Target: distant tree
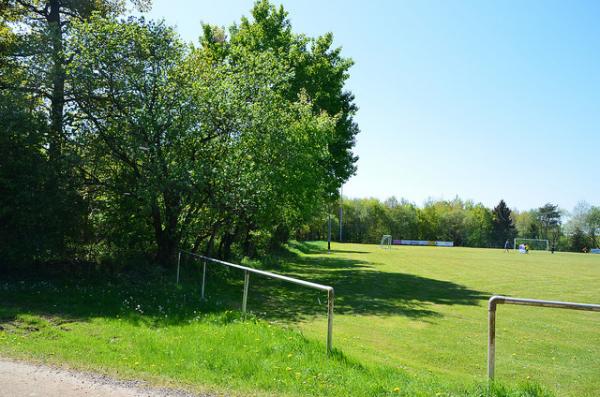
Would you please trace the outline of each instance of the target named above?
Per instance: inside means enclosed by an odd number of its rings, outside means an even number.
[[[596,247],[600,247],[600,243],[598,240],[598,236],[600,233],[600,207],[596,206],[590,208],[585,220],[587,226],[589,230],[590,243]]]
[[[390,209],[397,208],[395,207],[399,206],[399,203],[396,197],[394,196],[392,196],[385,200],[384,203],[385,206]]]
[[[495,247],[502,247],[505,241],[514,238],[516,231],[512,216],[512,213],[506,204],[504,200],[501,200],[492,212],[492,234]]]
[[[591,208],[590,204],[584,201],[579,201],[575,206],[571,212],[568,222],[565,223],[563,227],[564,231],[568,234],[573,234],[576,228],[578,228],[585,233],[588,233],[587,220],[586,219]]]
[[[389,209],[391,226],[390,227],[392,236],[396,239],[414,239],[418,238],[419,229],[418,214],[420,210],[414,204],[404,200],[402,200],[399,205]]]
[[[512,215],[513,217],[517,233],[517,236],[524,238],[540,238],[540,229],[538,219],[538,214],[537,209],[531,209],[533,210],[521,211],[522,212],[513,211]]]
[[[465,218],[466,240],[465,245],[473,247],[489,247],[492,241],[491,240],[493,228],[493,216],[492,211],[481,204],[476,205],[467,209],[467,213]]]
[[[583,230],[578,227],[576,227],[570,237],[569,242],[569,250],[576,252],[582,252],[582,249],[589,246],[589,242],[587,237]]]
[[[540,226],[541,234],[542,238],[550,240],[551,244],[555,245],[560,235],[561,229],[561,213],[557,205],[548,203],[538,209],[538,219]]]

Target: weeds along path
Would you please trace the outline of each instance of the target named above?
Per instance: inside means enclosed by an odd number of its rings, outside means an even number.
[[[13,361],[0,358],[0,395],[7,397],[129,397],[211,397],[207,394],[199,395],[176,390],[152,388],[143,382],[135,381],[120,381],[103,375],[53,368],[45,366]]]

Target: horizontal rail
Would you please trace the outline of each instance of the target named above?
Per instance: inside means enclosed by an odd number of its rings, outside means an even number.
[[[201,290],[201,298],[205,300],[206,266],[207,262],[211,262],[245,271],[244,272],[244,286],[242,304],[242,312],[246,314],[250,277],[250,273],[256,274],[275,279],[284,281],[305,287],[327,292],[327,314],[328,324],[326,345],[328,354],[332,353],[333,314],[334,302],[334,289],[333,287],[294,278],[245,266],[235,264],[183,250],[181,250],[178,257],[177,272],[177,285],[179,282],[179,271],[181,259],[181,253],[185,253],[193,257],[198,258],[203,260],[203,270]]]
[[[306,281],[261,270],[253,268],[235,264],[193,253],[186,251],[182,251],[182,252],[204,260],[235,268],[253,273],[262,275],[268,277],[285,281],[299,285],[327,292],[333,290],[333,287],[315,283]]]
[[[600,304],[591,304],[533,299],[523,298],[517,298],[495,295],[490,298],[488,302],[488,378],[493,381],[495,370],[495,344],[496,329],[496,308],[498,304],[506,304],[523,305],[539,307],[556,308],[576,310],[600,312]]]
[[[587,304],[570,302],[556,301],[521,298],[516,298],[501,296],[492,296],[489,301],[490,309],[491,310],[492,305],[501,304],[508,304],[521,305],[545,307],[590,311],[596,311],[600,312],[600,304]]]

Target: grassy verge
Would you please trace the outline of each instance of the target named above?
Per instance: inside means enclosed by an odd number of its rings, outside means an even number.
[[[488,396],[486,386],[477,381],[462,385],[429,373],[416,374],[391,365],[361,361],[338,350],[333,357],[326,358],[324,343],[304,336],[296,327],[288,327],[291,321],[274,323],[250,317],[242,321],[238,312],[223,309],[231,304],[213,297],[211,305],[198,303],[198,289],[196,283],[188,282],[176,289],[170,277],[166,280],[160,276],[124,277],[73,276],[68,279],[49,279],[44,277],[14,278],[0,284],[0,315],[2,327],[0,334],[0,354],[13,357],[98,371],[123,378],[139,378],[163,385],[178,385],[193,390],[242,395],[321,396]],[[493,388],[491,396],[547,396],[539,387],[532,385]],[[221,278],[223,289],[217,292],[227,295],[228,289],[240,286]],[[213,280],[227,275],[212,273]]]

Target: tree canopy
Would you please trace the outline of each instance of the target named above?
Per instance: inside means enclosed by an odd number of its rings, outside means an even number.
[[[286,10],[262,0],[256,3],[248,17],[226,31],[206,24],[198,45],[185,45],[174,30],[163,23],[119,16],[130,6],[147,7],[147,1],[93,1],[85,2],[11,0],[2,13],[1,33],[6,45],[2,54],[1,111],[15,121],[4,125],[7,151],[1,167],[3,191],[9,192],[1,203],[0,214],[12,214],[2,226],[2,232],[9,236],[22,220],[40,232],[42,219],[24,218],[13,210],[23,188],[35,196],[21,211],[29,211],[53,191],[62,197],[46,207],[72,221],[48,223],[64,241],[48,245],[45,250],[63,257],[95,259],[151,255],[160,264],[172,263],[178,249],[202,250],[225,257],[233,247],[249,254],[285,241],[291,231],[310,221],[337,197],[337,189],[355,172],[354,138],[359,129],[353,119],[356,108],[352,94],[343,88],[353,61],[342,57],[330,34],[315,39],[293,32]],[[18,173],[3,162],[16,156],[28,164]],[[57,247],[67,244],[75,249],[70,255]],[[41,260],[44,256],[33,253],[29,259]],[[48,186],[43,192],[31,186]],[[16,111],[3,104],[18,105]]]

